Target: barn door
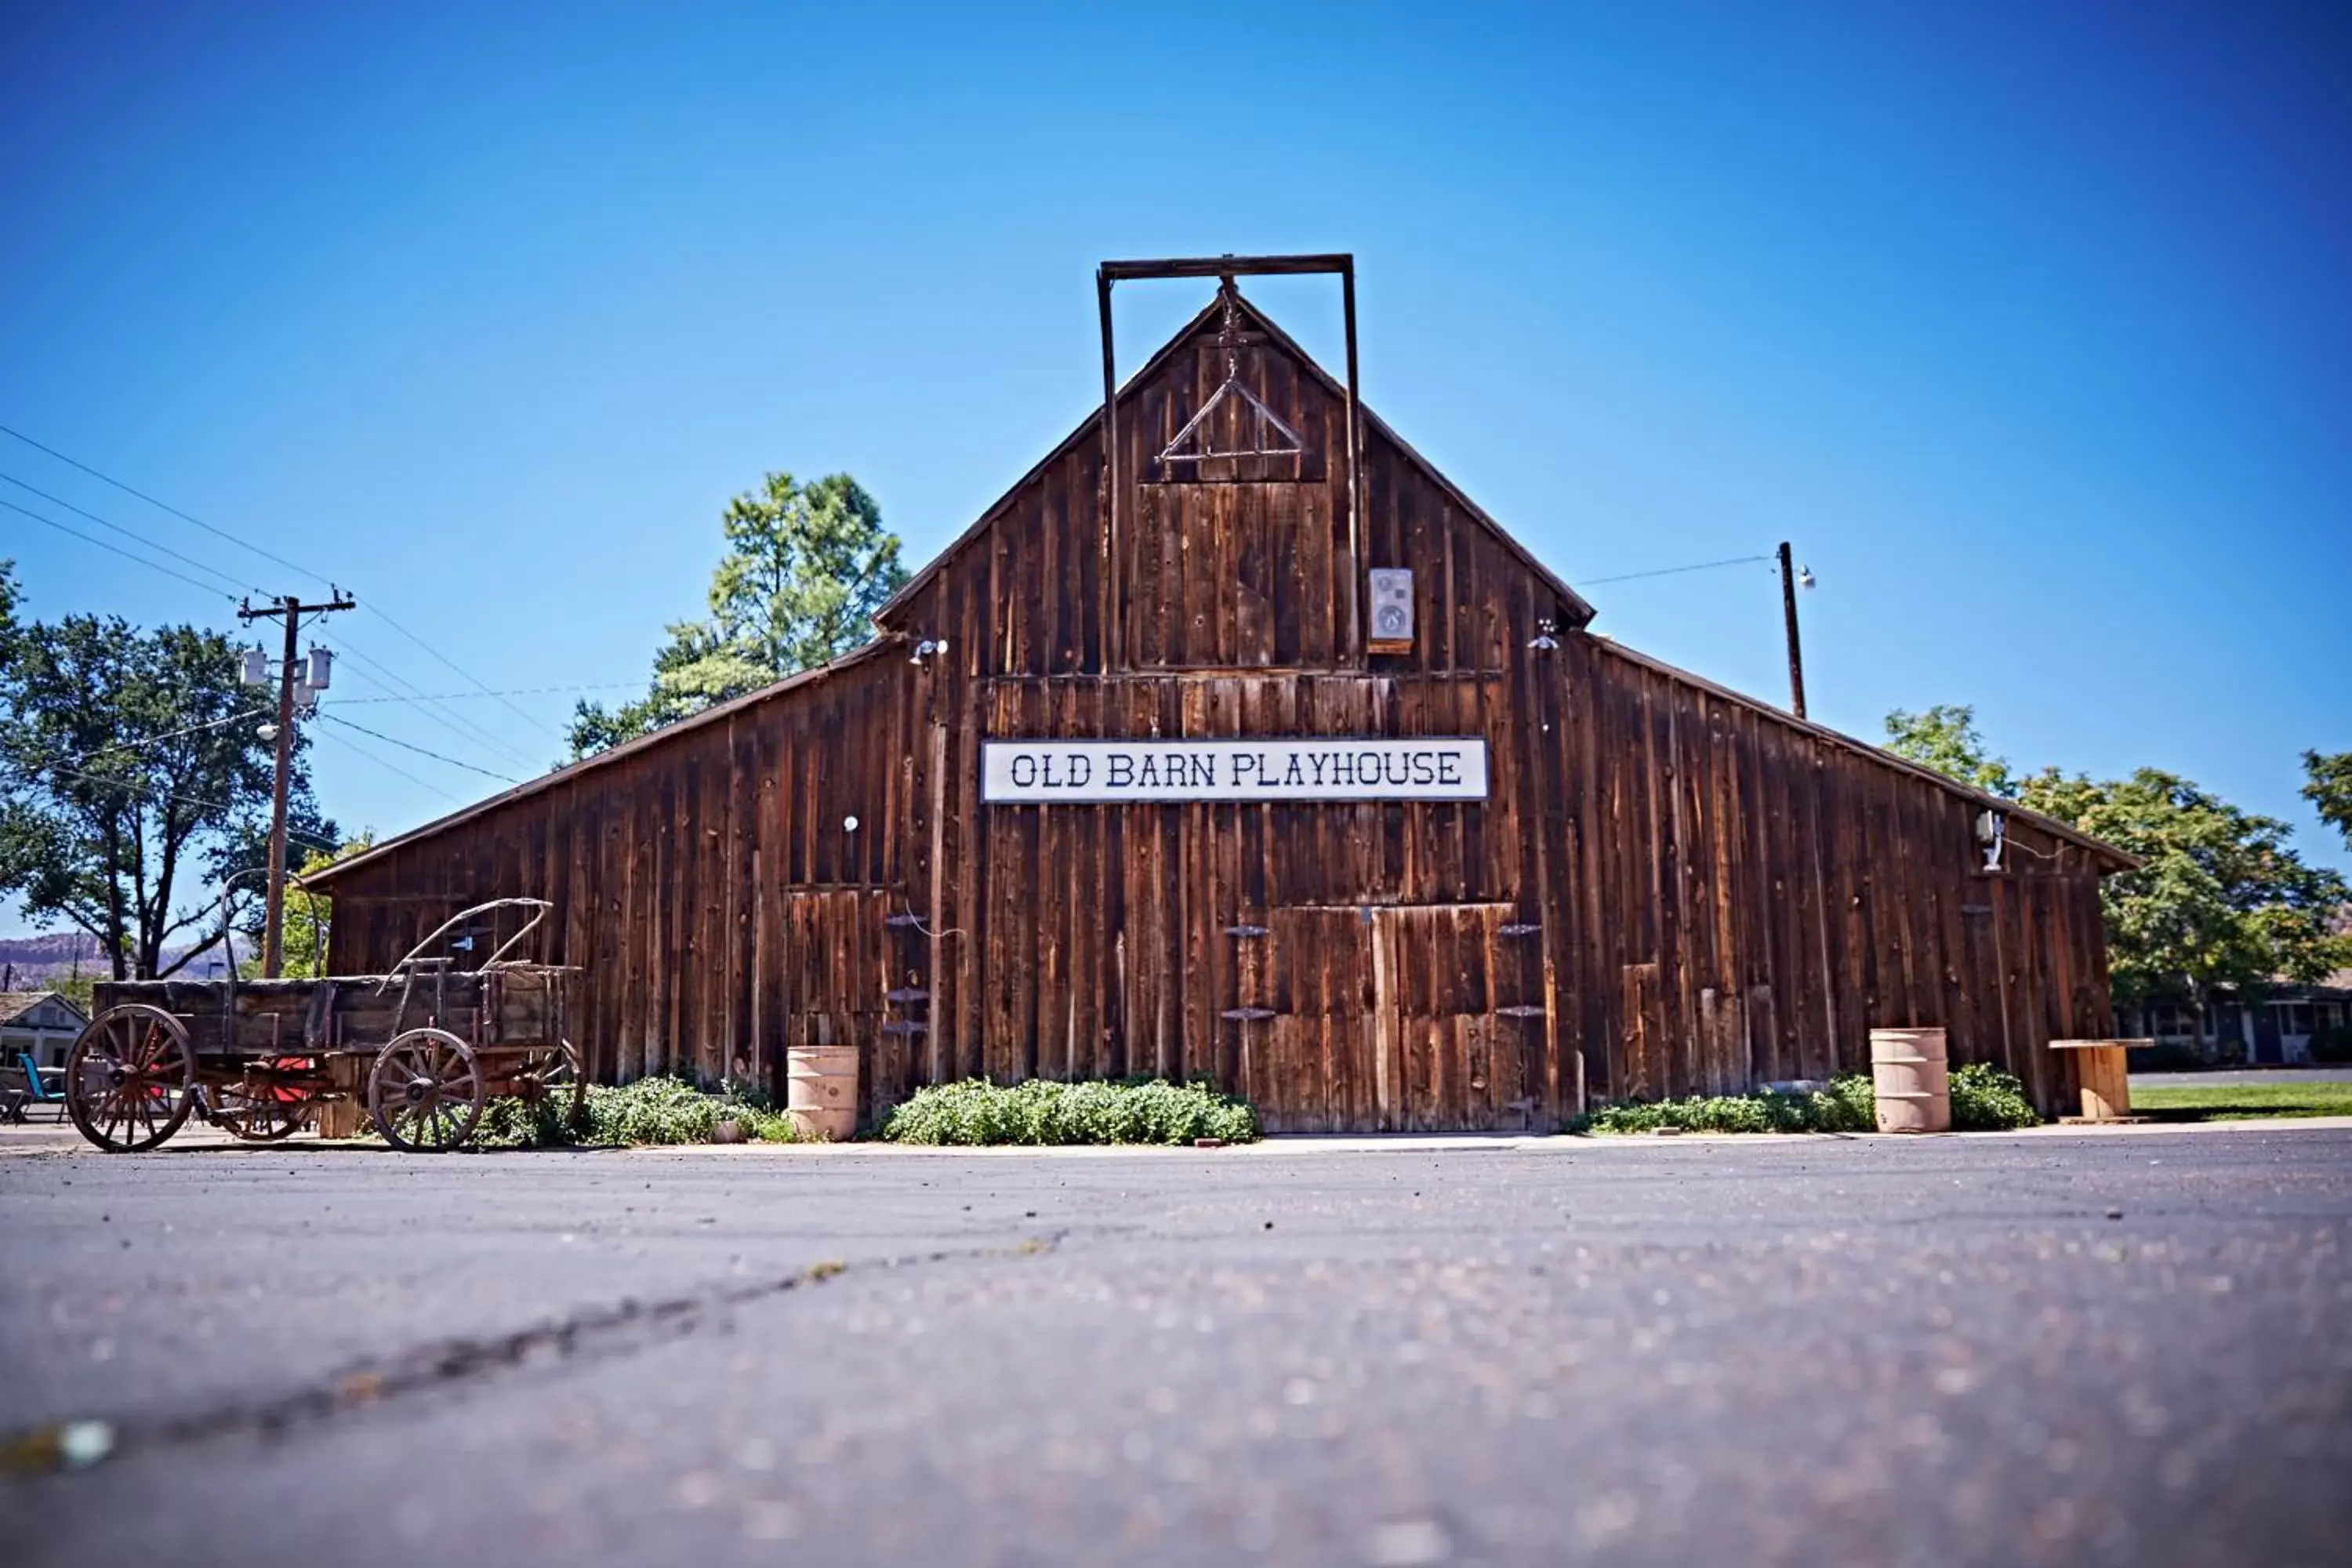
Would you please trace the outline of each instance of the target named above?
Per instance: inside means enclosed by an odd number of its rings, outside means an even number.
[[[1308,907],[1276,910],[1265,920],[1262,959],[1254,942],[1244,954],[1242,986],[1247,995],[1263,995],[1270,1017],[1244,1022],[1240,1082],[1273,1131],[1370,1131],[1387,1124],[1378,1117],[1383,1089],[1375,1083],[1373,952],[1369,921],[1359,908]]]
[[[1265,920],[1265,955],[1244,959],[1241,989],[1262,1001],[1262,1008],[1240,1007],[1244,1035],[1241,1081],[1273,1131],[1522,1131],[1540,1125],[1549,1111],[1541,1063],[1549,1024],[1542,987],[1525,984],[1519,946],[1533,947],[1508,904],[1467,904],[1289,908],[1272,910]]]
[[[1529,1081],[1528,1037],[1543,1037],[1546,1021],[1543,999],[1517,997],[1514,940],[1501,931],[1515,920],[1510,905],[1478,903],[1378,907],[1370,909],[1375,1029],[1383,1067],[1377,1076],[1389,1089],[1381,1125],[1413,1131],[1528,1131],[1542,1096],[1540,1083]]]

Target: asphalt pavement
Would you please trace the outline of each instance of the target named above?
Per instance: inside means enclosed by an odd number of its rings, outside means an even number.
[[[2341,1563],[2352,1523],[2352,1131],[2287,1127],[2071,1138],[1539,1141],[1075,1154],[727,1149],[425,1157],[314,1146],[0,1159],[0,1428],[17,1468],[0,1480],[10,1560],[29,1563]],[[60,1438],[85,1468],[39,1472]]]

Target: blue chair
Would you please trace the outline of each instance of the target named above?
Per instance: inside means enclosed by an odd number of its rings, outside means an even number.
[[[27,1106],[46,1106],[50,1108],[56,1120],[62,1121],[66,1114],[66,1101],[63,1084],[63,1068],[41,1070],[29,1053],[20,1051],[16,1059],[26,1083]]]

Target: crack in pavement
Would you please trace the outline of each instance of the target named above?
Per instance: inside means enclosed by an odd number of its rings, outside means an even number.
[[[303,1386],[268,1397],[146,1423],[62,1422],[0,1437],[0,1473],[84,1469],[125,1452],[198,1442],[242,1432],[269,1438],[356,1410],[493,1373],[555,1363],[615,1359],[689,1335],[722,1312],[822,1285],[845,1274],[982,1259],[1033,1257],[1058,1249],[1067,1230],[1003,1246],[898,1255],[855,1265],[830,1258],[766,1281],[723,1283],[646,1302],[625,1297],[613,1306],[583,1308],[557,1320],[499,1334],[453,1337],[421,1344],[388,1359],[371,1359],[343,1367]],[[74,1434],[96,1428],[105,1434],[94,1454],[77,1458]]]

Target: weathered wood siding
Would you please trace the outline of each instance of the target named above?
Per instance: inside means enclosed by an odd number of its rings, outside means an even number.
[[[2020,1073],[2047,1109],[2073,1088],[2047,1039],[2109,1031],[2096,852],[2013,816],[2010,868],[1984,875],[1970,828],[1980,801],[1874,752],[1580,632],[1580,603],[1374,419],[1366,421],[1361,526],[1349,527],[1337,388],[1273,330],[1243,353],[1243,378],[1308,441],[1306,461],[1232,464],[1174,482],[1152,460],[1224,374],[1205,318],[1160,353],[1121,396],[1122,475],[1134,476],[1114,540],[1102,519],[1100,428],[1090,419],[885,610],[882,648],[398,844],[337,878],[336,966],[375,967],[462,901],[516,891],[557,900],[556,958],[581,965],[581,1040],[601,1077],[677,1069],[776,1081],[787,1042],[850,1038],[865,1050],[869,1110],[929,1080],[1202,1073],[1256,1100],[1277,1129],[1549,1127],[1589,1099],[1718,1090],[1866,1067],[1870,1026],[1944,1025],[1956,1061],[1991,1060]],[[1491,798],[1477,804],[983,805],[979,747],[989,737],[1422,736],[1481,734],[1489,742]],[[1419,624],[1409,653],[1365,653],[1355,618],[1367,568],[1412,568]],[[924,637],[948,646],[919,665],[907,655]]]
[[[1988,1060],[2015,1071],[2049,1107],[2071,1089],[2047,1040],[2112,1026],[2093,852],[2011,816],[2007,870],[1986,875],[1972,833],[1979,803],[1853,746],[1598,640],[1578,636],[1562,647],[1564,722],[1553,763],[1563,819],[1550,829],[1566,881],[1556,963],[1579,977],[1574,1026],[1596,1095],[1648,1098],[1868,1068],[1867,1030],[1881,1026],[1946,1026],[1954,1062]]]
[[[575,1039],[597,1077],[610,1081],[665,1071],[763,1081],[774,1075],[780,1040],[831,1031],[808,1016],[837,995],[845,1030],[878,1011],[887,962],[882,918],[903,887],[906,762],[903,660],[872,656],[770,697],[747,700],[709,720],[500,805],[353,869],[338,882],[331,960],[339,973],[382,969],[448,915],[469,903],[517,890],[554,900],[542,960],[581,968],[570,999]]]

